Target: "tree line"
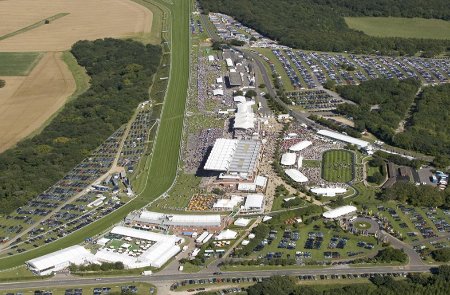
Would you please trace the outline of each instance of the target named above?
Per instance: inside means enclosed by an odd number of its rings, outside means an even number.
[[[413,55],[421,50],[429,57],[447,51],[450,47],[450,40],[417,39],[378,37],[369,36],[360,31],[349,29],[343,17],[350,16],[389,16],[438,18],[446,20],[450,19],[450,7],[447,0],[434,0],[428,1],[412,0],[393,0],[371,1],[343,0],[280,0],[276,1],[266,0],[199,0],[204,13],[213,12],[225,13],[232,16],[242,23],[256,30],[262,34],[285,45],[306,50],[314,50],[340,52],[347,51],[355,53],[380,53],[386,55]]]
[[[407,202],[413,206],[424,207],[441,207],[446,209],[450,208],[450,187],[443,191],[439,190],[435,187],[428,185],[424,185],[416,186],[415,184],[407,182],[396,182],[393,186],[382,191],[378,198],[384,201],[395,200],[401,203]]]
[[[431,275],[427,274],[409,274],[406,279],[399,280],[394,279],[390,276],[376,276],[371,278],[369,283],[340,285],[340,286],[332,285],[318,288],[313,285],[312,286],[298,285],[295,278],[284,276],[275,276],[249,287],[246,291],[248,295],[271,295],[275,294],[282,295],[373,295],[421,294],[426,295],[442,295],[447,294],[450,283],[450,266],[444,265],[436,269],[435,273]],[[199,293],[200,294],[213,294],[207,292]]]
[[[109,136],[122,125],[128,121],[137,105],[141,102],[149,99],[148,91],[153,75],[156,71],[160,61],[161,53],[161,46],[147,45],[131,40],[102,39],[93,41],[80,41],[74,44],[71,51],[77,60],[80,66],[84,67],[91,79],[89,89],[74,100],[68,103],[64,107],[52,121],[41,133],[32,138],[20,142],[17,146],[0,154],[0,200],[1,204],[0,213],[9,213],[52,185],[86,157]]]

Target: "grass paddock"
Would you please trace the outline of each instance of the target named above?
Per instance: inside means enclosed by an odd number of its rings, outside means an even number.
[[[331,150],[323,153],[322,160],[322,178],[328,181],[333,182],[338,182],[343,183],[351,181],[353,179],[354,169],[354,156],[351,151],[341,150]]]

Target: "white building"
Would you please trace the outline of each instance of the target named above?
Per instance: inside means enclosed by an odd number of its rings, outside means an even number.
[[[357,211],[357,208],[354,206],[346,205],[348,206],[342,206],[323,213],[323,217],[327,218],[328,219],[334,219],[353,213]]]
[[[246,197],[244,205],[241,207],[241,211],[247,212],[260,211],[263,209],[264,199],[264,195],[260,194],[250,194]]]
[[[148,249],[137,252],[138,253],[129,251],[122,253],[110,251],[110,249],[103,248],[98,251],[95,255],[96,260],[100,262],[107,262],[111,263],[119,261],[123,263],[126,269],[140,268],[150,266],[158,268],[162,267],[167,261],[181,251],[179,244],[185,240],[174,235],[168,235],[131,228],[120,226],[116,226],[111,231],[112,234],[148,241],[155,243],[148,248]]]
[[[346,135],[340,133],[327,130],[318,130],[317,134],[330,138],[344,142],[358,146],[360,148],[366,148],[369,144],[369,142],[362,140]]]
[[[253,101],[244,101],[246,102],[242,102],[237,105],[237,111],[235,115],[235,119],[234,126],[235,129],[254,129],[254,127],[256,119],[255,115],[253,111],[253,105],[256,103]]]
[[[128,222],[132,222],[136,224],[145,225],[150,225],[180,227],[198,227],[202,228],[207,227],[221,227],[221,217],[219,214],[197,215],[172,214],[168,214],[148,211],[143,211],[137,214],[133,213],[129,214],[126,219]]]
[[[285,172],[293,181],[301,183],[308,182],[308,178],[298,170],[296,169],[286,169]]]
[[[89,264],[95,262],[94,255],[87,250],[83,246],[75,245],[31,260],[27,261],[26,264],[29,270],[35,274],[43,276],[45,275],[49,275],[53,273],[64,269],[68,267],[72,264],[80,265]]]
[[[305,140],[300,142],[299,142],[295,144],[290,147],[289,148],[290,151],[297,152],[302,150],[310,146],[313,143],[310,141]]]
[[[315,194],[324,196],[329,197],[333,197],[337,195],[338,194],[342,194],[346,192],[347,190],[346,188],[340,187],[313,187],[315,188],[311,188],[311,192]]]
[[[281,164],[286,166],[290,166],[295,164],[296,160],[296,154],[294,153],[284,153],[281,158]]]
[[[215,240],[219,240],[217,241],[224,240],[229,240],[236,239],[237,236],[237,232],[234,231],[229,229],[228,229],[221,231],[215,238]]]
[[[231,211],[237,206],[241,203],[243,202],[244,198],[240,196],[233,195],[230,199],[219,199],[213,204],[213,208],[218,210],[222,210]]]

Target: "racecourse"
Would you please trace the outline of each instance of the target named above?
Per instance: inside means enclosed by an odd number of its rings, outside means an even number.
[[[146,184],[142,194],[109,215],[57,241],[36,249],[6,258],[0,259],[0,269],[6,269],[20,265],[28,260],[66,247],[83,242],[86,238],[94,236],[106,230],[121,220],[131,211],[142,207],[168,190],[174,181],[177,172],[186,100],[189,74],[189,56],[190,48],[189,21],[191,1],[177,0],[172,5],[162,0],[148,0],[148,2],[154,2],[167,7],[170,12],[171,34],[171,69],[169,83],[160,120],[160,124],[158,133]]]

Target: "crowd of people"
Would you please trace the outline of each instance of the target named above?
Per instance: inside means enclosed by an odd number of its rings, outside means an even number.
[[[219,128],[210,128],[201,130],[199,134],[192,134],[189,139],[188,148],[186,152],[187,155],[184,160],[184,163],[186,171],[194,172],[200,168],[202,162],[205,158],[209,150],[214,144],[217,139],[223,137],[223,130]]]

